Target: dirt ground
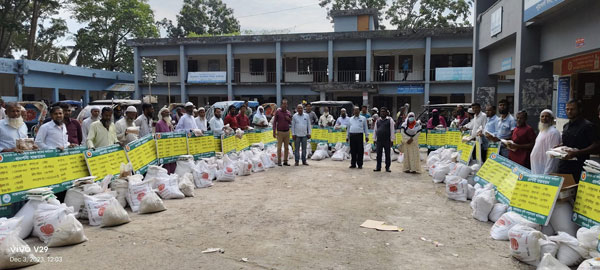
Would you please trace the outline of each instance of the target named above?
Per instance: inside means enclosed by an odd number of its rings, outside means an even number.
[[[447,200],[443,185],[433,183],[428,175],[409,175],[401,172],[401,164],[394,162],[391,173],[373,171],[374,161],[366,162],[363,170],[348,169],[349,162],[310,161],[310,166],[274,168],[268,171],[238,178],[234,182],[216,183],[212,188],[196,190],[196,198],[164,201],[168,211],[146,215],[130,214],[132,222],[118,227],[104,228],[85,226],[85,232],[90,241],[74,246],[49,249],[48,253],[36,253],[46,261],[29,269],[358,269],[532,269],[510,257],[508,242],[492,240],[489,235],[490,223],[482,223],[472,218],[469,204]],[[386,232],[358,227],[367,219],[379,220],[404,228],[403,232]],[[223,248],[225,253],[201,254],[206,248]],[[431,242],[422,241],[422,237],[443,244],[437,247]],[[41,244],[37,239],[30,238],[27,242],[34,245]],[[53,258],[62,262],[48,262]]]

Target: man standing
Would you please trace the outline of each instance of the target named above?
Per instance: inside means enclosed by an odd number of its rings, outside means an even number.
[[[198,117],[195,118],[195,121],[198,128],[204,132],[206,132],[208,129],[208,122],[206,118],[206,111],[204,107],[200,107],[198,110]]]
[[[60,106],[62,109],[64,116],[64,123],[67,129],[68,140],[70,144],[79,145],[82,143],[83,139],[82,129],[80,123],[75,119],[71,119],[72,108],[69,104],[63,103]]]
[[[349,168],[357,168],[362,169],[364,153],[364,149],[363,136],[368,143],[368,137],[367,118],[359,114],[360,112],[358,107],[355,107],[353,111],[353,117],[350,118],[349,124],[347,128],[347,136],[346,140],[350,143],[351,164]]]
[[[249,102],[248,100],[244,100],[244,104],[242,104],[246,106],[246,110],[245,114],[248,118],[249,119],[252,115],[253,111],[252,108],[249,107]]]
[[[469,122],[470,133],[470,137],[471,139],[475,139],[477,134],[485,128],[487,121],[487,116],[485,113],[481,112],[481,107],[479,103],[473,103],[471,107],[473,111],[474,115],[473,120]]]
[[[311,126],[312,125],[317,125],[318,121],[318,118],[315,112],[313,111],[312,110],[312,106],[309,102],[307,105],[306,103],[306,113],[309,117]]]
[[[24,152],[16,147],[16,140],[28,138],[27,133],[27,127],[23,120],[21,116],[20,110],[20,106],[16,103],[6,103],[6,118],[0,120],[0,152],[17,152],[21,153]],[[37,149],[36,145],[33,147]]]
[[[372,116],[368,113],[368,106],[364,105],[361,108],[360,116],[362,116],[366,119],[368,119]]]
[[[109,107],[103,107],[101,113],[101,117],[100,121],[96,121],[90,125],[90,130],[87,139],[87,147],[93,149],[111,145],[119,142],[117,138],[115,125],[112,121],[113,110]]]
[[[492,142],[497,142],[502,139],[506,140],[510,140],[512,136],[513,131],[516,126],[516,122],[513,116],[509,112],[509,105],[507,100],[501,100],[498,105],[500,116],[497,121],[495,134],[485,134],[487,139]],[[500,155],[507,157],[509,153],[507,147],[500,147]]]
[[[409,58],[405,58],[402,64],[403,72],[403,76],[404,74],[402,81],[406,81],[407,79],[407,77],[410,71],[410,62]]]
[[[214,116],[210,119],[209,124],[209,125],[215,136],[219,136],[223,134],[224,124],[223,120],[222,119],[222,113],[220,108],[215,108],[214,111]]]
[[[341,126],[347,127],[349,124],[350,118],[347,116],[346,109],[344,108],[341,109],[341,114],[338,118],[335,125],[336,127]]]
[[[40,149],[57,149],[61,151],[68,147],[77,146],[69,143],[66,128],[64,124],[64,118],[63,113],[61,107],[55,106],[51,108],[50,112],[52,120],[42,125],[39,129],[35,139],[35,144],[39,146]]]
[[[483,162],[487,159],[487,149],[489,149],[489,141],[485,135],[487,133],[491,134],[495,134],[498,118],[496,114],[496,107],[492,105],[486,105],[486,114],[487,120],[483,130],[477,132],[477,135],[481,140]]]
[[[575,148],[573,151],[567,151],[567,155],[561,160],[559,162],[558,172],[562,174],[572,174],[577,183],[579,182],[580,176],[583,169],[583,165],[584,161],[590,159],[590,154],[596,153],[600,146],[600,141],[596,126],[592,123],[582,117],[582,103],[578,100],[570,100],[566,105],[566,111],[569,122],[565,124],[563,128],[562,141],[564,146]]]
[[[172,119],[168,108],[165,107],[160,110],[159,113],[161,117],[161,119],[157,122],[155,130],[156,133],[166,133],[174,131],[174,128],[172,123]]]
[[[561,143],[561,134],[554,126],[554,116],[551,110],[546,109],[541,112],[540,117],[540,121],[538,125],[539,133],[537,137],[532,151],[530,156],[531,164],[531,170],[533,174],[546,174],[555,173],[558,168],[558,159],[552,158],[545,153]]]
[[[240,109],[240,110],[239,114],[235,117],[238,128],[242,129],[243,130],[247,130],[249,126],[249,119],[246,113],[247,108],[246,105],[242,105]]]
[[[311,138],[312,125],[311,124],[309,115],[303,112],[303,108],[300,103],[297,107],[297,112],[293,115],[292,120],[291,128],[295,147],[294,151],[295,161],[295,166],[299,166],[300,154],[300,147],[302,147],[302,164],[308,166],[308,163],[306,162],[307,144],[307,140]]]
[[[4,99],[0,99],[0,120],[4,119],[5,117],[6,119],[6,113],[5,104],[3,100]]]
[[[139,130],[135,131],[128,128],[135,128],[136,126],[135,122],[137,115],[137,109],[133,106],[128,106],[125,112],[125,117],[119,120],[115,123],[117,138],[122,145],[125,145],[139,138],[138,136]]]
[[[465,110],[463,105],[458,105],[457,108],[456,115],[456,119],[458,119],[458,121],[456,122],[461,123],[464,119],[468,118],[468,114],[466,110]]]
[[[385,149],[385,158],[386,172],[391,172],[390,168],[391,164],[391,155],[390,150],[394,140],[395,140],[394,123],[393,119],[390,117],[388,117],[388,112],[386,108],[382,106],[381,111],[381,116],[375,123],[374,127],[375,131],[373,134],[373,140],[377,145],[376,149],[377,153],[377,163],[376,167],[373,171],[381,171],[382,153]]]
[[[238,127],[236,116],[236,109],[234,105],[230,105],[228,108],[227,113],[224,119],[224,124],[227,125],[234,130],[236,130]]]
[[[189,102],[188,101],[185,105],[185,109],[186,113],[180,118],[175,129],[175,131],[190,131],[194,129],[198,129],[198,128],[195,121],[193,117],[193,113],[194,107],[193,103]]]
[[[82,139],[83,137],[82,145],[86,146],[87,142],[87,139],[89,132],[90,127],[92,123],[99,120],[100,110],[99,108],[94,106],[90,110],[91,116],[85,119],[82,123]]]
[[[527,124],[527,112],[523,110],[517,114],[517,126],[514,130],[512,134],[512,140],[508,142],[507,147],[510,151],[509,152],[509,159],[527,168],[531,168],[530,161],[530,155],[535,143],[536,137],[534,130]]]
[[[323,114],[320,116],[319,121],[318,123],[320,127],[328,127],[333,125],[334,120],[333,116],[329,114],[329,110],[328,107],[324,107],[323,110]]]
[[[288,106],[288,102],[287,99],[283,99],[280,107],[275,113],[273,124],[273,137],[277,139],[277,150],[278,166],[282,166],[281,151],[281,147],[284,146],[284,159],[283,166],[289,166],[288,162],[289,152],[289,138],[290,140],[289,132],[290,126],[292,121],[290,112],[287,110]]]
[[[378,108],[374,107],[371,110],[371,118],[368,118],[368,123],[370,128],[372,129],[374,127],[374,123],[379,119],[379,112]]]
[[[142,103],[142,112],[143,114],[138,117],[135,121],[135,126],[137,126],[140,128],[139,133],[139,137],[143,137],[149,134],[152,134],[152,123],[153,119],[154,109],[152,105],[148,103],[144,103],[143,105]]]

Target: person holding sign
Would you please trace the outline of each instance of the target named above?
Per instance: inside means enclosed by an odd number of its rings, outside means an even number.
[[[117,138],[122,145],[125,145],[133,141],[138,139],[139,129],[137,129],[135,122],[137,115],[137,110],[134,106],[130,106],[126,109],[125,116],[115,123]]]
[[[326,127],[332,126],[334,121],[335,121],[332,115],[329,114],[329,109],[328,107],[324,107],[323,110],[323,114],[320,116],[319,121],[319,126],[323,128]]]
[[[288,162],[289,150],[289,139],[290,141],[289,130],[291,125],[292,119],[290,112],[287,110],[288,104],[287,98],[281,101],[281,107],[276,110],[274,118],[273,125],[273,137],[277,139],[277,152],[278,166],[282,166],[281,151],[281,147],[284,146],[284,159],[283,166],[289,166]]]
[[[312,128],[310,121],[310,116],[303,111],[302,103],[297,106],[297,112],[293,115],[292,120],[291,126],[292,134],[295,146],[294,152],[295,160],[295,166],[299,166],[300,154],[300,147],[302,147],[302,164],[308,167],[308,163],[306,162],[307,144],[307,140],[311,138]]]
[[[342,108],[341,111],[341,116],[339,117],[338,118],[335,125],[336,128],[346,127],[348,126],[350,121],[350,117],[347,117],[347,113],[346,109]]]
[[[498,119],[496,112],[496,107],[492,105],[488,104],[485,111],[487,119],[487,121],[482,131],[477,132],[477,136],[481,139],[482,153],[483,161],[487,160],[487,151],[489,147],[489,141],[485,135],[486,133],[493,134],[496,132],[496,126]]]
[[[161,118],[157,123],[155,128],[155,132],[158,133],[163,133],[172,132],[174,129],[172,122],[172,120],[169,109],[165,107],[159,111]]]
[[[82,145],[86,145],[87,143],[87,139],[89,132],[90,127],[92,123],[98,121],[99,119],[100,113],[100,109],[95,106],[90,109],[91,116],[85,119],[82,124],[82,132],[83,140]]]
[[[215,108],[214,111],[214,116],[210,119],[209,124],[209,125],[215,136],[219,136],[223,134],[224,127],[224,123],[222,117],[222,113],[220,108]]]
[[[584,161],[589,159],[591,154],[595,153],[600,147],[600,140],[598,134],[597,127],[589,121],[583,118],[582,113],[582,102],[579,100],[570,100],[566,105],[566,111],[569,122],[564,125],[562,137],[563,145],[575,149],[571,151],[566,151],[567,155],[563,159],[559,161],[559,165],[558,172],[562,174],[572,174],[577,183],[578,182],[582,171]]]
[[[351,164],[349,168],[357,168],[362,169],[364,154],[364,149],[363,136],[366,142],[369,142],[368,135],[367,118],[359,114],[360,112],[358,107],[355,107],[353,111],[353,117],[350,118],[349,125],[347,129],[347,135],[346,139],[350,144]]]
[[[437,109],[433,109],[432,112],[432,117],[428,120],[427,127],[429,129],[433,129],[439,126],[440,124],[443,128],[447,128],[447,125],[444,117],[440,115],[439,111]]]
[[[20,139],[24,139],[28,138],[27,131],[27,127],[23,120],[21,116],[20,110],[20,106],[16,103],[7,103],[5,108],[6,112],[6,118],[0,120],[0,152],[17,152],[22,153],[23,151],[17,148],[16,141]],[[38,147],[34,145],[34,151]]]
[[[230,105],[232,106],[229,106],[227,115],[225,117],[224,121],[225,125],[227,125],[235,131],[238,127],[238,125],[236,115],[236,109],[234,105]]]
[[[202,132],[206,132],[208,129],[208,121],[206,118],[206,110],[204,107],[200,107],[198,110],[198,115],[195,119],[198,129],[202,130]]]
[[[193,117],[193,113],[194,107],[193,103],[189,102],[188,101],[185,105],[185,112],[186,112],[179,120],[175,128],[175,131],[190,131],[198,128],[195,121]]]
[[[376,144],[377,162],[376,169],[375,167],[374,171],[381,171],[382,156],[384,149],[385,151],[386,158],[385,162],[386,168],[386,172],[391,172],[390,168],[391,164],[391,146],[395,140],[394,122],[392,118],[388,116],[388,112],[386,108],[382,106],[381,110],[381,117],[374,123],[375,131],[373,134],[373,140]]]
[[[401,126],[401,132],[403,144],[403,152],[404,156],[403,165],[403,169],[405,173],[420,173],[420,169],[421,167],[420,163],[419,144],[418,140],[420,132],[422,128],[420,122],[416,120],[414,112],[410,112],[407,116],[407,118]]]
[[[494,134],[486,133],[485,135],[487,139],[493,142],[497,142],[501,140],[508,140],[512,138],[512,133],[516,126],[516,122],[513,116],[509,112],[509,104],[507,100],[503,99],[498,104],[498,108],[500,115],[496,125],[496,131]],[[501,146],[500,151],[501,156],[508,157],[509,153],[507,148]]]
[[[531,127],[527,124],[527,113],[524,109],[517,114],[517,125],[512,134],[512,140],[507,141],[507,148],[510,150],[509,155],[509,159],[527,168],[531,168],[530,161],[530,155],[535,143],[536,139],[535,133]]]
[[[240,109],[240,111],[239,113],[236,117],[235,116],[238,127],[239,128],[243,130],[247,130],[249,126],[250,125],[248,116],[246,114],[247,109],[246,105],[242,105]]]
[[[558,166],[558,160],[547,155],[546,152],[550,150],[555,146],[561,144],[561,134],[554,126],[554,116],[551,110],[546,109],[541,112],[540,117],[540,121],[538,125],[539,133],[537,137],[532,151],[530,156],[531,164],[531,170],[533,174],[545,174],[556,173]]]
[[[143,137],[147,135],[152,133],[152,123],[153,119],[154,109],[152,105],[148,103],[144,103],[143,105],[142,103],[142,115],[139,116],[135,121],[135,125],[140,128],[139,133],[139,137]]]
[[[39,129],[37,135],[35,139],[35,144],[39,146],[40,149],[57,149],[61,151],[68,147],[72,147],[77,146],[74,144],[70,144],[68,140],[67,131],[66,127],[64,123],[64,117],[62,108],[55,106],[51,108],[50,112],[52,120],[42,125]]]
[[[88,148],[93,149],[111,145],[119,142],[117,138],[116,132],[116,128],[112,120],[113,109],[110,107],[103,107],[100,121],[95,122],[91,124],[89,133],[87,139],[87,144]]]

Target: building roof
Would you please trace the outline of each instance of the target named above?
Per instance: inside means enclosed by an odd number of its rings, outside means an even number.
[[[127,45],[132,47],[143,46],[163,46],[186,45],[202,45],[236,43],[255,43],[278,42],[312,41],[333,40],[358,40],[370,38],[373,39],[410,39],[430,37],[472,37],[473,33],[473,27],[462,27],[458,28],[432,28],[414,29],[392,30],[359,31],[347,32],[302,33],[266,35],[249,35],[227,36],[198,37],[190,38],[157,38],[131,39],[127,41]]]
[[[369,15],[374,15],[374,16],[378,15],[378,10],[374,8],[369,8],[371,9],[360,9],[340,10],[332,10],[328,13],[331,17],[348,16]]]

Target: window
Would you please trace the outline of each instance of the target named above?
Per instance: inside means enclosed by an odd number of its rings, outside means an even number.
[[[208,62],[208,71],[220,71],[220,60],[218,59],[209,59]]]
[[[413,55],[399,55],[399,69],[401,72],[407,70],[408,72],[412,72],[413,68]]]
[[[188,67],[188,72],[195,72],[199,71],[198,68],[198,60],[189,60],[187,61]]]
[[[170,76],[177,76],[177,60],[164,60],[163,63],[163,75]]]
[[[471,67],[472,65],[472,55],[470,54],[455,54],[450,56],[452,57],[450,58],[452,67]]]
[[[314,71],[313,60],[312,58],[299,58],[298,61],[298,74],[304,74],[302,75],[310,74]]]
[[[297,72],[297,62],[296,57],[286,57],[285,60],[285,71],[288,72]]]
[[[249,64],[250,74],[253,75],[264,75],[264,59],[250,59]]]

